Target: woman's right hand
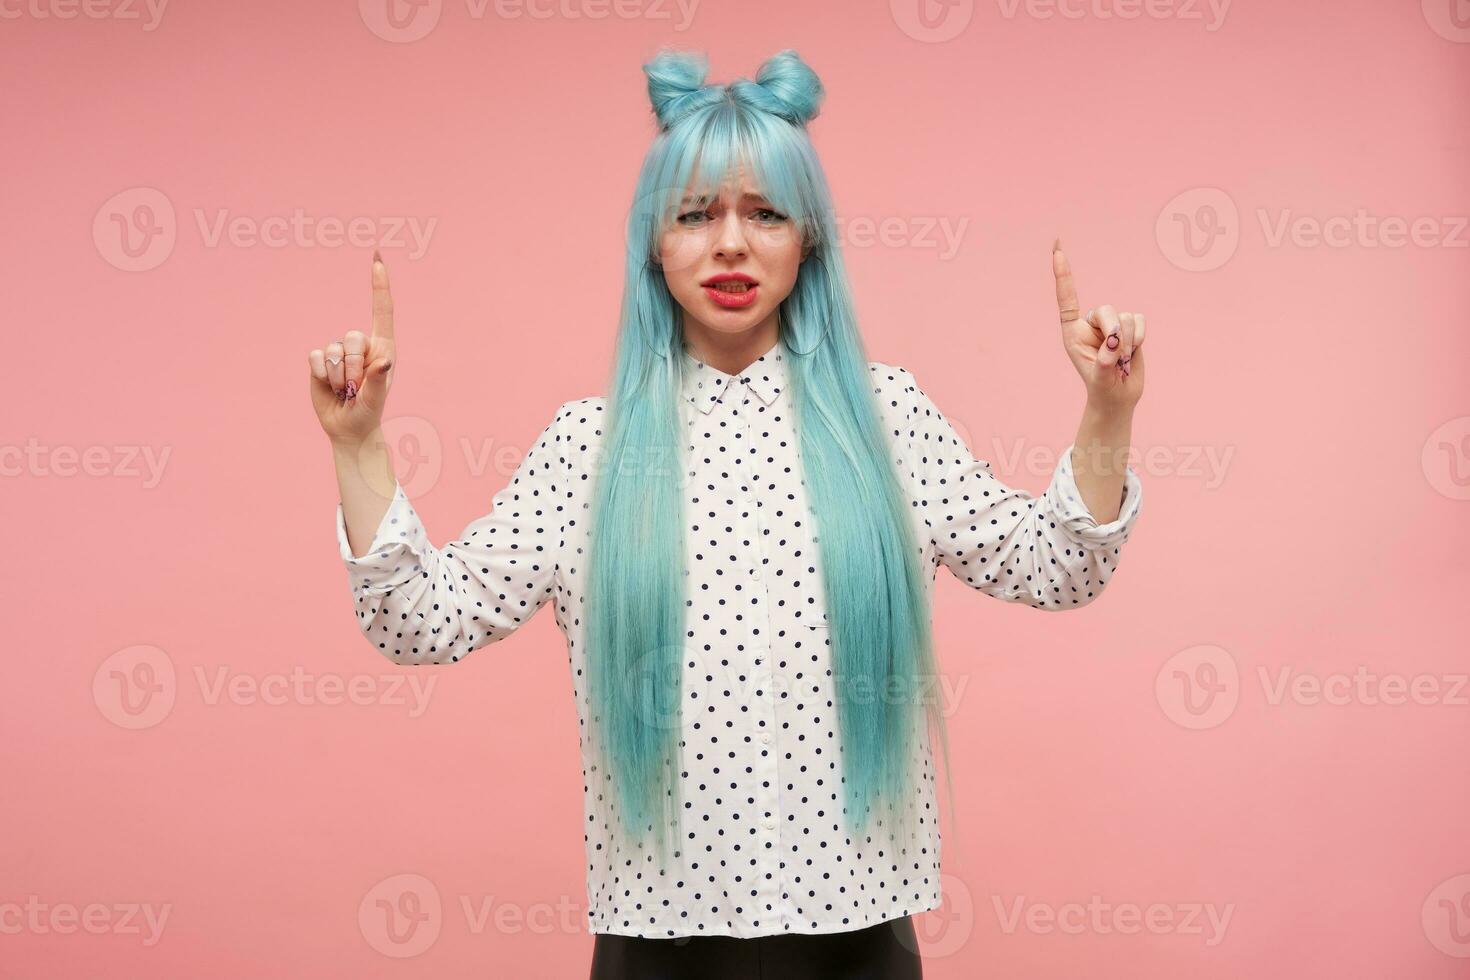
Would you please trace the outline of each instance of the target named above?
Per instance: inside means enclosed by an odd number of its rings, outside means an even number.
[[[349,331],[339,340],[309,352],[311,399],[322,427],[333,444],[354,445],[363,443],[379,430],[394,363],[394,326],[393,307],[386,268],[379,254],[375,250],[372,265],[372,333],[365,338],[361,331]]]

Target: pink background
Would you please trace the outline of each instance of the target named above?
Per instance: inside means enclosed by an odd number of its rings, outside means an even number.
[[[1146,504],[1115,581],[1098,605],[1059,617],[998,603],[941,574],[935,622],[951,687],[960,826],[945,828],[946,908],[921,918],[926,977],[1464,977],[1470,969],[1470,713],[1463,634],[1470,544],[1470,401],[1466,397],[1470,30],[1446,1],[1233,4],[1159,3],[1126,20],[1111,0],[1011,7],[1008,0],[934,8],[924,29],[912,0],[860,4],[700,3],[687,26],[671,3],[539,0],[536,9],[431,3],[395,37],[379,1],[168,5],[161,19],[58,17],[59,1],[27,0],[0,25],[7,233],[0,240],[7,345],[3,411],[10,631],[0,703],[0,974],[7,976],[585,977],[588,964],[577,742],[564,643],[549,613],[453,668],[397,669],[360,637],[332,532],[335,479],[306,391],[306,351],[367,322],[369,254],[380,241],[398,300],[400,365],[390,406],[410,494],[440,543],[481,513],[561,401],[604,392],[621,287],[623,218],[652,128],[639,66],[662,42],[707,50],[721,82],[792,46],[822,75],[830,97],[811,130],[833,184],[870,357],[909,367],[1004,479],[1039,493],[1079,417],[1082,390],[1058,343],[1048,252],[1059,233],[1073,260],[1083,301],[1147,314],[1149,383],[1133,432]],[[299,210],[313,221],[363,219],[370,231],[354,246],[313,231],[274,243],[210,233],[220,213],[254,230]],[[377,900],[409,889],[431,913],[403,946],[386,936]],[[1321,223],[1364,213],[1332,246],[1303,233],[1273,239],[1281,218]],[[1172,917],[1130,932],[1126,902]],[[433,229],[423,250],[392,227],[408,218]],[[128,906],[169,911],[157,938]],[[162,230],[125,245],[119,219]],[[1418,241],[1382,242],[1420,218]],[[403,675],[429,686],[416,712]]]

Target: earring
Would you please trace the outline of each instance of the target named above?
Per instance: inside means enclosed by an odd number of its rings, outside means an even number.
[[[791,330],[785,318],[781,316],[778,308],[778,333],[785,336],[787,349],[794,355],[804,357],[815,353],[817,349],[821,347],[830,332],[830,322],[826,324],[820,337],[811,347],[804,351],[796,350],[791,343]]]

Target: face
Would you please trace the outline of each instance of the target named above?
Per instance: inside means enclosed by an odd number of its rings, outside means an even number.
[[[702,330],[729,335],[767,331],[775,338],[776,310],[794,287],[800,263],[804,256],[800,231],[793,219],[777,210],[745,176],[742,168],[738,176],[721,187],[718,199],[701,200],[687,194],[671,227],[661,236],[659,258],[669,290],[683,309],[685,331]]]

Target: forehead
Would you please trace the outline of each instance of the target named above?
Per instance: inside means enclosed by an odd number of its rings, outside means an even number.
[[[743,163],[738,163],[733,166],[716,188],[713,180],[700,172],[697,165],[683,196],[686,201],[707,199],[717,195],[722,200],[750,200],[769,201],[758,180],[750,174]]]
[[[738,195],[738,200],[743,203],[748,202],[769,203],[767,197],[758,190],[744,190]],[[703,193],[691,189],[685,193],[683,199],[685,203],[709,200],[717,195],[710,193]],[[722,201],[727,202],[737,199],[734,189],[727,185],[722,187],[718,197]]]

